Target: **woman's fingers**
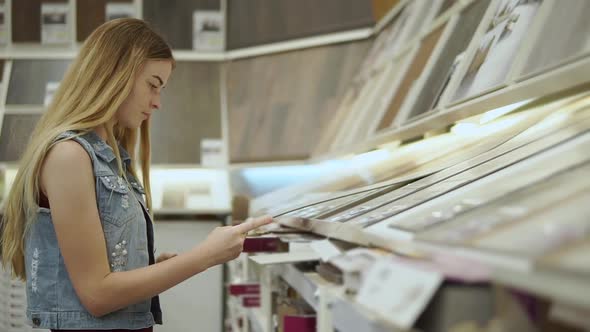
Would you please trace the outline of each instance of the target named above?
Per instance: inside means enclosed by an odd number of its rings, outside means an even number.
[[[253,218],[249,218],[245,221],[239,225],[233,226],[235,230],[242,234],[246,234],[250,231],[262,226],[266,225],[272,222],[273,220],[271,216],[261,216],[263,217]]]

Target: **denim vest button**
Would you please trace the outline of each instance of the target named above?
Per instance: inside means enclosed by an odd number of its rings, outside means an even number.
[[[36,327],[40,326],[41,322],[40,318],[36,317],[32,319],[32,322],[35,327]]]

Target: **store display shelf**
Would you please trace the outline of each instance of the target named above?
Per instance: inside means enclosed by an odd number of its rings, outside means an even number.
[[[369,139],[323,155],[312,156],[311,162],[318,162],[336,158],[353,153],[360,153],[372,150],[383,144],[397,140],[403,140],[418,137],[429,131],[436,130],[452,124],[457,121],[503,106],[529,99],[548,95],[589,83],[590,71],[590,57],[586,57],[578,61],[523,81],[511,84],[501,89],[455,105],[414,122],[409,123],[377,134]]]
[[[265,329],[264,330],[264,325],[265,317],[261,309],[257,308],[246,309],[247,316],[249,320],[252,324],[251,325],[253,331],[256,332],[270,332]]]
[[[278,267],[277,271],[280,277],[283,279],[300,294],[307,303],[317,312],[319,303],[318,292],[318,285],[309,276],[315,273],[306,273],[299,270],[291,264],[286,264]]]
[[[402,331],[397,328],[381,320],[377,314],[361,306],[355,301],[353,296],[344,294],[342,290],[330,292],[331,296],[331,307],[333,323],[334,328],[342,332],[349,332],[364,331],[371,332]]]
[[[279,276],[298,292],[307,303],[314,308],[318,314],[318,321],[322,320],[322,315],[326,315],[326,309],[330,311],[332,326],[340,331],[397,331],[394,327],[381,320],[374,312],[362,307],[354,301],[354,297],[344,293],[343,287],[329,282],[324,279],[315,272],[302,272],[291,264],[285,264],[277,267],[275,273]],[[326,296],[327,308],[320,308],[321,296]],[[320,288],[325,291],[320,293]]]

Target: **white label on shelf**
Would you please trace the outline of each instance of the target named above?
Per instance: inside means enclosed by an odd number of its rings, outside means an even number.
[[[439,273],[414,269],[386,259],[380,259],[368,271],[357,296],[357,302],[380,314],[382,318],[403,329],[410,329],[433,296],[441,283],[443,278]]]
[[[59,86],[60,82],[57,82],[51,81],[46,83],[45,95],[44,100],[44,107],[48,107],[52,100],[54,95],[57,90]]]
[[[6,44],[7,42],[5,19],[5,6],[2,2],[2,4],[0,4],[0,44]]]
[[[43,3],[41,7],[41,14],[42,42],[44,44],[65,44],[70,42],[70,32],[68,26],[68,4]]]
[[[321,261],[327,261],[333,258],[342,254],[343,253],[342,249],[337,246],[329,240],[325,239],[326,240],[322,240],[312,241],[310,244],[311,248],[316,251],[320,257]]]
[[[201,51],[223,51],[225,34],[224,31],[224,24],[223,13],[218,11],[193,11],[193,49]]]
[[[106,3],[106,22],[114,19],[135,17],[136,13],[134,4],[130,3],[126,4],[127,3]]]
[[[220,139],[201,139],[201,165],[204,167],[222,167],[226,165],[226,160],[224,152],[223,143]]]

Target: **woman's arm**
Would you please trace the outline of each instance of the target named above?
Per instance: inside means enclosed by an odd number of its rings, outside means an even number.
[[[77,294],[85,308],[94,316],[101,316],[152,297],[213,266],[235,258],[241,253],[245,232],[268,223],[273,219],[268,217],[256,219],[238,226],[218,227],[208,237],[205,241],[191,250],[154,265],[130,271],[110,272],[104,235],[98,213],[95,190],[95,184],[91,160],[86,151],[77,143],[70,140],[56,144],[49,152],[44,162],[41,173],[41,187],[48,198],[51,208],[51,214],[61,252],[69,275]]]

